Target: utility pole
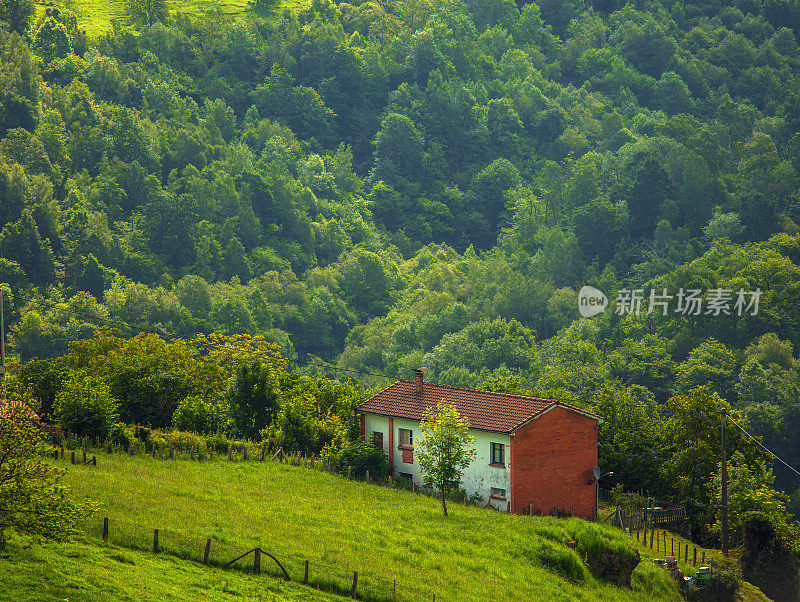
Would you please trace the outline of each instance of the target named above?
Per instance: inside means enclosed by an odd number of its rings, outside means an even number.
[[[2,286],[0,286],[0,394],[4,403],[6,400],[6,396],[5,375],[6,371],[5,350],[4,312],[4,295]]]
[[[729,552],[728,545],[728,502],[727,485],[728,478],[727,469],[726,446],[726,425],[727,409],[721,409],[721,440],[722,462],[721,485],[722,483],[722,514],[721,521],[722,525],[721,542],[721,546],[723,555],[727,556]]]

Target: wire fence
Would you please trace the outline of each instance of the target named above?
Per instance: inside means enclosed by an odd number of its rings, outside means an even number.
[[[256,546],[261,552],[260,567],[256,571],[255,554],[249,554],[226,569],[225,565],[253,549],[243,542],[226,541],[214,536],[208,537],[151,524],[146,525],[115,517],[103,517],[93,516],[85,521],[83,527],[88,536],[119,547],[177,557],[186,560],[204,564],[217,570],[234,570],[249,573],[258,573],[275,579],[286,579],[285,569],[291,580],[319,590],[360,599],[379,601],[443,599],[441,594],[430,588],[413,582],[410,578],[375,572],[374,567],[365,573],[352,563],[339,563],[321,558],[304,558],[296,551],[282,551],[279,537],[267,542],[266,538],[259,538]],[[268,557],[273,554],[277,562]]]

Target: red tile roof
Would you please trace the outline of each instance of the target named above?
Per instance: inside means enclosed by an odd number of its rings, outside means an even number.
[[[601,417],[571,405],[553,400],[464,388],[425,382],[421,396],[416,391],[416,381],[401,379],[376,394],[358,406],[359,412],[420,421],[427,407],[435,407],[442,399],[455,404],[459,414],[468,420],[471,428],[490,432],[511,433],[524,424],[556,406],[580,413],[602,422]]]

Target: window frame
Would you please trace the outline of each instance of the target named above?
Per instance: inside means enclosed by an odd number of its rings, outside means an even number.
[[[505,501],[507,501],[506,490],[501,488],[491,487],[490,490],[490,499]]]
[[[491,442],[490,445],[490,466],[506,468],[505,457],[505,443]],[[500,462],[497,462],[496,452],[496,448],[499,448]]]
[[[398,449],[407,450],[413,450],[413,429],[398,428]],[[403,434],[408,432],[408,442],[407,444],[403,442]]]
[[[371,439],[373,444],[377,447],[382,450],[384,449],[384,433],[381,431],[373,431]],[[378,446],[378,442],[381,444]]]

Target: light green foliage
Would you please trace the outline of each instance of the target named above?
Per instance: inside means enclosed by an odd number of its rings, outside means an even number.
[[[126,0],[126,8],[131,19],[137,24],[143,26],[152,26],[157,22],[165,19],[168,15],[168,9],[166,0]]]
[[[742,542],[745,512],[758,512],[768,517],[773,526],[784,537],[789,534],[789,516],[786,510],[787,496],[772,489],[772,474],[763,470],[755,471],[751,470],[741,452],[735,452],[728,462],[728,503],[729,525],[729,543],[732,548],[739,547]],[[716,520],[711,531],[717,534],[721,531],[721,472],[715,475],[713,483],[715,504],[717,508]]]
[[[217,400],[237,366],[217,367],[192,342],[199,333],[262,336],[300,366],[321,357],[371,387],[427,364],[431,379],[462,386],[497,383],[588,404],[608,385],[623,408],[629,393],[646,404],[656,427],[674,417],[654,411],[671,395],[706,385],[747,415],[754,432],[793,464],[800,462],[797,351],[800,341],[800,256],[798,187],[800,162],[797,32],[800,12],[784,2],[727,6],[693,3],[671,6],[548,1],[519,7],[505,0],[451,4],[282,0],[269,7],[248,5],[245,0],[154,2],[137,25],[127,18],[124,0],[81,0],[66,10],[47,5],[31,25],[26,2],[6,0],[0,9],[11,28],[0,27],[0,276],[14,294],[7,308],[9,350],[16,361],[64,356],[70,345],[112,325],[129,338],[144,330],[171,338],[169,346],[136,337],[130,345],[89,347],[69,369],[101,375],[121,403],[121,419],[168,427],[180,403],[188,397]],[[589,320],[578,317],[576,296],[586,283],[613,297],[621,287],[648,290],[761,290],[760,312],[613,316],[611,309]],[[314,392],[291,390],[283,417],[287,444],[339,451],[353,435],[352,408],[328,412]],[[628,448],[632,425],[622,422],[608,453]],[[776,488],[795,490],[799,481],[776,466]],[[675,504],[680,497],[663,478],[653,493]],[[632,458],[623,485],[636,488],[633,465],[647,456]],[[697,475],[692,492],[709,488],[710,472]],[[713,447],[694,458],[701,466],[711,462]]]
[[[176,409],[172,419],[173,426],[178,429],[200,433],[214,432],[224,425],[225,413],[218,405],[211,401],[198,396],[190,396],[181,401]]]
[[[81,378],[77,375],[73,375],[69,380],[65,381],[55,398],[54,411],[54,416],[65,430],[82,436],[106,438],[109,434],[112,426],[118,419],[118,401],[111,395],[111,391],[108,385],[99,379],[88,376]]]
[[[454,404],[442,399],[435,408],[430,407],[426,409],[420,424],[420,434],[415,445],[415,453],[426,482],[440,490],[444,515],[448,515],[446,500],[448,493],[458,488],[463,472],[474,459],[477,453],[473,446],[474,439],[469,433],[469,422],[460,416]]]
[[[41,428],[31,411],[24,403],[15,402],[0,407],[0,550],[5,548],[7,532],[11,529],[40,538],[63,540],[77,533],[77,520],[90,508],[86,505],[77,504],[67,497],[65,488],[58,483],[60,472],[44,459],[46,449]]]

